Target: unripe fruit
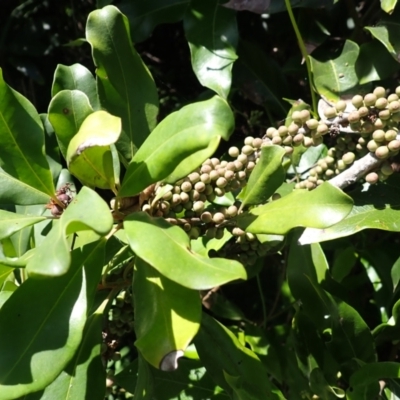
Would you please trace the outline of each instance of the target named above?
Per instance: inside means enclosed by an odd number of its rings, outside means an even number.
[[[172,196],[172,192],[169,191],[165,193],[162,198],[163,199],[167,201],[171,200]]]
[[[283,138],[287,136],[288,134],[288,128],[285,126],[283,125],[278,128],[279,136]]]
[[[341,159],[337,161],[337,167],[339,170],[343,170],[346,169],[346,165],[343,160],[341,160]]]
[[[305,136],[303,140],[303,146],[309,148],[307,147],[311,147],[313,144],[313,142],[311,138],[306,136]]]
[[[248,162],[247,166],[246,167],[246,171],[252,171],[254,169],[255,165],[255,163],[253,162]]]
[[[367,134],[371,133],[374,129],[374,127],[370,122],[366,121],[362,123],[361,129],[361,133],[365,133]]]
[[[204,182],[200,181],[198,182],[194,185],[194,189],[198,192],[200,193],[204,191],[206,186],[206,184]],[[213,172],[218,173],[215,171],[210,171]],[[211,178],[211,174],[210,172],[210,176]]]
[[[388,109],[384,109],[379,112],[379,117],[382,121],[386,121],[390,119],[391,115],[390,111]]]
[[[301,133],[298,134],[293,137],[293,145],[296,146],[297,146],[301,145],[304,139],[304,135]]]
[[[251,146],[254,139],[253,137],[249,136],[244,139],[244,143],[245,145],[249,145]]]
[[[271,127],[269,128],[268,128],[266,132],[266,136],[269,138],[272,138],[274,135],[274,131],[275,133],[276,129],[272,127]]]
[[[253,147],[248,145],[246,145],[242,147],[242,153],[248,155],[252,154],[254,151]]]
[[[363,106],[359,108],[358,111],[359,114],[361,118],[368,116],[369,114],[369,109],[367,107]]]
[[[230,170],[226,170],[224,176],[228,181],[233,179],[235,175],[235,172]]]
[[[284,146],[285,154],[286,156],[290,156],[292,154],[294,150],[292,146]],[[259,161],[257,158],[256,163]]]
[[[293,122],[289,125],[288,130],[289,135],[293,136],[296,135],[299,129],[299,126]]]
[[[221,177],[217,179],[216,184],[219,188],[224,188],[227,184],[228,183],[226,178],[222,177]]]
[[[376,157],[380,159],[386,159],[389,155],[390,152],[388,147],[386,146],[381,146],[377,148],[375,152]]]
[[[329,179],[335,175],[334,171],[331,169],[327,169],[325,172],[325,176],[328,180]]]
[[[391,102],[399,100],[399,96],[397,94],[394,93],[390,94],[387,98],[388,102],[391,103]]]
[[[384,162],[381,166],[380,170],[384,175],[388,176],[392,175],[394,171],[393,170],[391,166],[388,162]]]
[[[398,86],[397,88],[396,86],[395,92],[399,97],[400,95],[400,86]]]
[[[202,213],[200,217],[201,221],[205,223],[208,223],[212,221],[212,214],[208,211],[206,211]]]
[[[306,188],[309,190],[311,190],[315,188],[316,186],[316,184],[312,182],[308,181],[306,183]]]
[[[242,164],[239,160],[235,160],[234,162],[235,166],[235,170],[238,171],[242,170],[243,168],[243,162]]]
[[[192,184],[190,182],[186,181],[181,184],[181,190],[184,192],[190,192],[192,189]]]
[[[201,167],[200,171],[202,174],[205,173],[209,174],[213,169],[210,165],[206,164],[203,164]]]
[[[335,108],[333,107],[329,107],[325,109],[324,112],[325,117],[329,119],[336,117],[337,113]]]
[[[211,184],[207,184],[203,193],[203,194],[207,196],[213,193],[213,189],[214,190],[212,185]]]
[[[215,238],[219,240],[223,238],[224,234],[224,229],[222,228],[218,228],[216,231]]]
[[[392,141],[388,143],[388,148],[391,152],[395,152],[399,150],[400,150],[400,140],[392,140]]]
[[[355,158],[355,154],[351,152],[345,153],[342,157],[343,162],[347,165],[351,165],[354,162]]]
[[[194,172],[190,174],[189,173],[188,177],[191,183],[193,184],[200,180],[200,174],[198,172]]]
[[[317,133],[324,135],[329,132],[329,129],[327,125],[323,123],[320,123],[317,129]]]
[[[238,208],[234,205],[232,205],[228,207],[226,211],[226,216],[230,217],[231,218],[236,216],[238,211]]]
[[[379,144],[373,140],[371,140],[367,143],[367,147],[370,152],[375,152],[379,146]]]
[[[207,229],[206,233],[206,237],[210,239],[211,239],[215,238],[217,229],[216,227],[211,227]]]
[[[243,164],[245,164],[248,160],[248,156],[244,154],[240,154],[237,158],[237,160]]]
[[[372,173],[368,173],[365,177],[366,182],[370,183],[371,184],[376,184],[378,182],[379,178],[378,174],[374,172],[370,172]]]
[[[211,182],[211,178],[209,174],[205,173],[201,174],[200,178],[201,182],[205,183],[206,184]]]
[[[283,145],[287,145],[287,146],[292,144],[293,139],[292,136],[287,136],[283,141]]]
[[[176,206],[181,203],[181,199],[180,194],[174,193],[170,202],[172,204],[170,205]]]
[[[217,224],[222,224],[220,223],[224,222],[225,218],[224,214],[220,212],[217,212],[213,215],[212,220]]]
[[[231,157],[235,158],[240,154],[240,150],[236,147],[230,147],[228,151],[228,153]]]
[[[197,227],[192,227],[190,231],[189,232],[189,237],[194,240],[195,240],[200,236],[200,232],[201,233],[199,228]]]
[[[376,97],[378,98],[382,98],[384,97],[386,93],[385,88],[379,86],[375,88],[373,92]]]
[[[275,145],[281,145],[282,143],[282,138],[280,136],[276,136],[272,138],[272,143]]]
[[[313,137],[312,140],[312,144],[313,146],[317,146],[323,143],[323,138],[321,137]]]
[[[306,110],[301,110],[300,113],[300,117],[302,122],[304,123],[310,118],[310,114],[309,110],[308,110],[304,109]]]
[[[220,160],[218,158],[214,157],[215,158],[211,158],[211,164],[215,167],[220,164]]]
[[[350,123],[355,123],[359,122],[360,118],[360,115],[358,111],[354,111],[349,114],[348,119]]]
[[[218,187],[217,186],[214,190],[215,195],[219,197],[221,197],[225,194],[225,190],[222,188]]]
[[[255,138],[252,143],[252,147],[257,148],[261,148],[262,144],[263,144],[263,140],[260,138]]]
[[[379,118],[377,118],[374,123],[374,125],[373,123],[374,129],[382,129],[386,126],[386,122]]]
[[[352,99],[352,101],[351,99],[353,105],[357,108],[359,108],[363,106],[363,97],[360,95],[355,95]]]
[[[315,119],[311,119],[306,122],[307,127],[311,130],[314,130],[318,128],[319,122]]]
[[[201,212],[203,211],[205,206],[204,202],[200,201],[197,201],[193,203],[193,210],[196,212]]]
[[[376,94],[370,93],[364,96],[364,103],[367,107],[374,106],[376,102],[377,98]]]
[[[301,115],[300,111],[294,111],[291,116],[292,120],[296,123],[300,123],[301,125],[302,121]]]
[[[400,101],[397,100],[390,102],[388,108],[390,112],[394,114],[394,113],[398,113],[400,110]]]
[[[214,170],[212,170],[209,174],[211,180],[213,181],[217,180],[220,176],[218,171]],[[197,186],[200,182],[197,182],[199,183],[196,183]]]
[[[234,227],[232,230],[232,234],[235,236],[243,236],[245,235],[245,231],[242,230],[242,229],[238,227]]]
[[[342,112],[346,109],[347,105],[345,101],[341,100],[339,100],[335,105],[335,107],[338,112]]]
[[[372,135],[372,137],[374,141],[379,143],[385,141],[385,132],[382,130],[375,130]]]
[[[391,141],[396,139],[397,137],[397,132],[394,130],[388,130],[387,132],[386,130],[385,136],[385,140],[387,141]]]

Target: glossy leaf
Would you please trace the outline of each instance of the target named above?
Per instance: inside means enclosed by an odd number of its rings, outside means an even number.
[[[184,20],[184,27],[187,39],[190,47],[192,67],[195,74],[202,85],[213,90],[223,98],[227,98],[230,90],[232,78],[232,70],[233,64],[237,58],[236,51],[238,36],[236,20],[236,15],[234,11],[222,6],[218,1],[209,1],[195,0],[190,2],[190,6],[186,13]]]
[[[258,233],[285,234],[290,230],[296,227],[315,227],[324,228],[340,222],[350,212],[352,205],[352,199],[341,191],[326,182],[313,191],[297,190],[280,199],[252,209],[249,213],[245,213],[238,217],[237,222],[239,226],[249,232]]]
[[[396,194],[400,187],[400,178],[394,174],[385,183],[369,187],[368,191],[359,191],[353,194],[354,205],[350,213],[341,221],[335,225],[325,229],[306,229],[300,239],[302,244],[321,242],[351,235],[365,229],[377,229],[396,232],[400,231],[400,211],[397,206],[398,204],[398,199]]]
[[[166,117],[155,129],[135,155],[130,164],[122,184],[119,196],[130,196],[138,193],[154,182],[165,180],[169,183],[173,183],[191,172],[215,152],[221,138],[228,140],[234,126],[233,114],[226,101],[216,96],[208,100],[188,105]]]
[[[60,150],[65,159],[67,156],[67,151],[70,141],[77,133],[82,123],[93,111],[88,98],[86,94],[78,90],[62,90],[55,95],[49,104],[48,115],[49,120],[55,131]]]
[[[55,222],[52,228],[38,248],[37,247],[34,254],[27,264],[27,269],[29,274],[43,276],[59,276],[64,274],[68,271],[71,261],[71,257],[68,246],[67,236],[76,232],[90,229],[94,231],[99,235],[104,236],[112,229],[113,220],[109,208],[103,199],[95,192],[87,187],[83,187],[79,193],[72,201],[59,220]]]
[[[66,400],[84,399],[103,400],[104,398],[106,379],[106,372],[103,366],[101,358],[101,333],[104,315],[102,313],[97,313],[88,318],[83,334],[82,341],[74,357],[57,378],[41,392],[33,393],[24,397],[24,400],[49,400],[53,399]]]
[[[217,384],[227,390],[228,394],[232,392],[229,384],[226,380],[226,373],[233,377],[240,377],[241,390],[246,397],[244,399],[284,399],[282,394],[267,377],[267,372],[258,357],[250,350],[241,344],[234,334],[224,326],[208,315],[203,313],[201,328],[194,341],[195,345],[200,357],[200,359]]]
[[[0,286],[2,285],[7,278],[12,272],[14,268],[4,265],[1,263],[1,259],[0,262]]]
[[[151,365],[164,371],[174,370],[178,367],[177,360],[183,353],[199,329],[201,317],[201,300],[197,291],[186,288],[163,276],[156,270],[138,257],[135,262],[136,268],[134,274],[133,287],[135,311],[135,330],[136,338],[135,345],[144,357]]]
[[[65,275],[42,280],[28,279],[13,293],[0,310],[0,351],[2,355],[0,362],[0,399],[7,400],[20,397],[28,393],[40,390],[50,384],[59,374],[73,356],[81,341],[82,333],[86,319],[87,304],[86,281],[83,267],[91,253],[87,253],[77,250],[72,253],[72,260],[71,267]]]
[[[89,15],[86,28],[86,37],[92,48],[92,55],[97,68],[96,72],[99,95],[101,106],[122,119],[122,126],[130,141],[131,152],[135,151],[133,146],[140,147],[155,126],[158,109],[158,94],[152,76],[131,43],[128,19],[115,6],[107,6],[102,9],[94,11]]]
[[[377,26],[368,26],[364,28],[366,30],[371,33],[371,35],[382,43],[385,47],[391,56],[398,62],[400,61],[399,57],[400,55],[400,40],[399,29],[400,25],[399,20],[400,11],[396,10],[391,16],[388,15],[384,16]]]
[[[397,0],[382,0],[381,3],[381,8],[387,13],[391,15],[394,10],[396,6],[397,2]]]
[[[39,116],[33,105],[23,96],[9,87],[4,81],[0,69],[0,163],[3,170],[29,187],[33,188],[49,197],[54,196],[54,187],[50,170],[44,151],[44,130]],[[15,194],[12,192],[4,195],[14,198]],[[2,191],[6,192],[2,186]]]
[[[318,93],[324,96],[329,100],[334,101],[338,101],[340,97],[347,93],[354,93],[358,84],[358,78],[355,69],[356,61],[359,55],[359,46],[355,43],[347,39],[339,57],[322,62],[310,56],[314,85]]]
[[[367,364],[363,366],[351,376],[350,380],[350,384],[352,387],[361,386],[365,386],[378,381],[385,379],[391,378],[393,379],[400,378],[400,364],[397,362],[378,362],[374,363]]]
[[[100,106],[97,93],[96,82],[91,72],[83,65],[77,63],[70,66],[59,64],[55,70],[52,88],[52,97],[56,96],[56,94],[63,90],[71,90],[69,91],[77,90],[83,92],[88,97],[91,106],[94,110],[98,110]]]
[[[136,43],[141,42],[148,38],[156,26],[160,24],[177,22],[183,18],[186,9],[190,1],[188,0],[156,0],[141,2],[133,2],[129,0],[124,0],[118,3],[118,6],[123,13],[129,18],[132,41]]]
[[[115,189],[115,180],[112,156],[110,146],[117,141],[121,132],[121,122],[120,118],[113,116],[105,111],[96,111],[88,116],[83,122],[77,134],[71,140],[68,147],[66,159],[71,173],[77,177],[80,181],[90,187],[98,187],[102,189]]]
[[[141,258],[157,270],[164,276],[177,283],[187,288],[201,290],[208,289],[238,279],[246,279],[246,271],[239,262],[227,259],[203,257],[191,251],[189,236],[180,228],[170,224],[162,218],[153,218],[144,212],[138,212],[130,215],[124,220],[124,226],[130,246],[137,256]]]
[[[279,146],[270,146],[261,148],[261,154],[256,166],[252,172],[246,186],[243,189],[238,197],[242,202],[241,208],[247,205],[261,204],[265,203],[282,183],[284,180],[285,172],[282,166],[282,160],[285,153],[284,149]]]
[[[19,231],[24,228],[46,219],[46,217],[34,216],[28,216],[2,210],[0,210],[0,240],[8,237]]]

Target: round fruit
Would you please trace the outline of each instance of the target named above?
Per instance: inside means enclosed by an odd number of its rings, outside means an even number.
[[[367,107],[374,106],[376,102],[377,98],[376,94],[370,93],[364,96],[364,102]]]
[[[352,99],[352,101],[351,99],[353,105],[357,108],[359,108],[363,106],[363,97],[360,95],[355,95]]]
[[[239,149],[236,147],[230,147],[228,151],[228,153],[231,157],[236,158],[240,153]]]
[[[324,135],[329,132],[329,129],[327,125],[323,123],[321,123],[318,125],[317,132],[318,133],[322,135]]]
[[[285,126],[283,125],[278,128],[279,136],[283,138],[287,136],[288,134],[288,128]]]
[[[380,159],[386,159],[389,155],[390,152],[388,147],[386,146],[381,146],[377,148],[375,152],[376,157]]]
[[[342,112],[346,109],[347,105],[345,101],[341,100],[339,100],[335,105],[335,107],[338,112]]]
[[[254,138],[250,136],[246,137],[244,140],[244,144],[247,145],[252,146],[252,141],[253,143]]]
[[[394,130],[388,130],[387,132],[386,130],[385,136],[385,140],[387,141],[391,141],[396,139],[397,137],[397,132]]]
[[[225,218],[224,214],[220,212],[217,212],[213,215],[212,220],[217,224],[218,224],[222,223],[225,219]]]
[[[381,97],[377,99],[375,103],[375,107],[379,109],[383,109],[387,107],[388,102],[386,98]]]
[[[354,162],[355,158],[355,154],[352,152],[346,152],[342,157],[343,162],[347,165],[351,165]]]
[[[372,137],[374,141],[379,143],[385,141],[385,132],[382,130],[375,130],[372,135]]]
[[[370,184],[376,184],[378,182],[379,178],[378,174],[375,172],[370,172],[372,173],[368,173],[365,177],[366,182],[368,182]]]
[[[360,115],[358,111],[354,111],[352,112],[348,115],[348,119],[350,123],[355,123],[359,122],[360,118]]]
[[[388,149],[393,152],[400,150],[400,140],[395,139],[397,140],[392,140],[392,141],[388,143]]]
[[[309,119],[306,123],[307,126],[310,130],[314,130],[318,128],[319,123],[320,122],[315,119]]]
[[[336,115],[337,113],[335,108],[333,107],[329,107],[325,109],[324,112],[325,117],[329,119],[336,117]]]
[[[382,98],[384,97],[386,93],[385,88],[379,86],[375,88],[373,92],[376,96],[378,98]]]
[[[375,152],[379,146],[379,144],[373,140],[371,140],[367,143],[367,147],[370,152]]]
[[[396,113],[400,111],[400,101],[397,100],[390,102],[388,107],[391,113]]]
[[[307,121],[309,118],[310,120],[310,112],[307,110],[304,110],[300,111],[300,116],[301,120],[303,123]]]

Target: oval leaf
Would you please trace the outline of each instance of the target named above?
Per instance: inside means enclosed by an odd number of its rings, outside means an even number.
[[[49,105],[48,116],[49,120],[55,131],[60,150],[65,159],[67,156],[67,151],[70,141],[77,133],[82,123],[93,111],[86,94],[78,90],[62,90],[54,96]]]
[[[216,96],[211,99],[186,106],[180,110],[171,114],[158,125],[135,155],[125,175],[119,195],[124,196],[131,196],[137,194],[151,184],[167,178],[170,174],[179,179],[187,175],[202,163],[205,159],[213,154],[221,137],[227,140],[232,132],[234,125],[234,120],[232,112],[226,101]]]
[[[86,27],[86,37],[92,48],[92,55],[97,68],[96,72],[98,88],[101,105],[111,113],[121,118],[123,129],[130,141],[131,152],[135,151],[133,146],[139,147],[156,125],[156,119],[158,111],[158,95],[154,81],[149,71],[132,45],[128,20],[115,6],[107,6],[102,9],[94,11],[89,15]]]
[[[70,66],[59,64],[55,70],[52,88],[52,97],[53,97],[62,90],[77,90],[86,94],[93,109],[98,110],[100,106],[97,93],[96,82],[91,72],[87,68],[80,64],[74,64]]]
[[[135,331],[137,339],[135,345],[139,350],[144,358],[152,365],[163,370],[174,370],[177,366],[165,364],[166,356],[174,352],[176,353],[185,351],[200,327],[201,313],[201,300],[197,291],[186,288],[168,279],[141,259],[137,258],[135,263],[136,267],[134,275],[133,286],[135,313]]]
[[[191,289],[204,290],[238,279],[246,279],[246,273],[244,268],[239,262],[227,259],[202,257],[190,250],[190,240],[186,233],[180,228],[170,224],[162,218],[153,218],[144,212],[139,212],[129,215],[124,221],[124,227],[132,250],[141,258],[169,279],[183,286]]]
[[[187,39],[190,47],[192,67],[198,79],[202,85],[213,90],[222,97],[227,98],[231,87],[233,62],[237,59],[236,50],[238,35],[236,20],[236,13],[220,4],[218,1],[208,2],[201,0],[195,0],[190,2],[190,8],[188,9],[184,19],[184,26]]]
[[[284,180],[285,172],[282,166],[282,160],[286,150],[279,146],[270,146],[261,148],[261,154],[256,166],[252,172],[246,186],[239,195],[238,197],[242,202],[241,209],[246,205],[261,204],[265,203],[278,188],[280,187]]]
[[[95,192],[87,187],[83,187],[79,193],[72,201],[59,220],[54,225],[39,247],[37,247],[32,258],[28,260],[27,267],[29,274],[34,275],[57,276],[65,274],[68,270],[70,265],[71,259],[67,241],[67,235],[83,230],[91,229],[99,235],[104,236],[111,230],[113,224],[113,220],[109,209],[104,200]]]
[[[0,240],[10,236],[15,233],[28,226],[30,226],[38,222],[42,221],[46,219],[46,217],[22,215],[11,212],[0,210]]]
[[[83,183],[91,187],[98,187],[104,189],[114,189],[115,185],[113,162],[110,146],[117,141],[121,132],[121,122],[120,118],[113,116],[105,111],[96,111],[88,116],[83,122],[78,132],[72,139],[69,144],[66,158],[70,172],[78,178]]]
[[[0,71],[0,156],[1,166],[5,172],[29,186],[34,188],[38,191],[54,197],[54,187],[51,172],[44,151],[44,130],[39,116],[33,105],[24,97],[9,87],[3,79],[1,69]]]
[[[249,232],[256,233],[260,233],[285,234],[292,229],[296,227],[308,227],[325,228],[337,223],[347,216],[351,210],[353,202],[351,198],[338,189],[327,182],[326,182],[313,191],[301,190],[297,190],[280,199],[255,208],[248,213],[243,214],[237,218],[237,225]]]

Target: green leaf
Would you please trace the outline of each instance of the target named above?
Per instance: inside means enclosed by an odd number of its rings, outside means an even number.
[[[24,397],[24,400],[48,400],[52,399],[67,400],[85,399],[98,400],[104,400],[105,387],[106,381],[106,372],[101,359],[101,343],[102,339],[101,335],[103,322],[104,317],[102,313],[94,313],[87,321],[83,332],[82,341],[74,357],[56,379],[42,392],[36,392]]]
[[[12,272],[15,269],[8,266],[1,264],[1,259],[0,262],[0,287]]]
[[[134,274],[133,287],[135,311],[135,330],[136,338],[135,345],[144,357],[151,365],[164,371],[175,370],[178,366],[177,359],[181,357],[200,327],[201,313],[201,300],[197,291],[185,288],[163,276],[156,270],[138,257],[135,262],[136,268]]]
[[[101,106],[122,119],[122,126],[129,139],[131,152],[135,151],[134,146],[140,147],[155,126],[158,109],[158,94],[152,76],[131,43],[128,20],[115,6],[107,6],[102,9],[94,11],[89,15],[86,28],[86,37],[92,47],[92,55],[97,68],[96,72],[99,95]]]
[[[397,2],[397,0],[381,0],[381,7],[386,13],[391,14],[392,14],[396,6]]]
[[[183,17],[190,0],[156,0],[140,2],[133,2],[129,0],[125,0],[118,3],[118,6],[123,13],[129,18],[132,41],[136,43],[141,42],[148,38],[156,26],[165,23],[172,23],[180,21]]]
[[[238,226],[249,232],[258,233],[286,234],[290,230],[296,227],[315,227],[324,228],[340,222],[350,212],[352,205],[352,199],[340,190],[326,182],[313,191],[297,190],[280,199],[252,209],[249,213],[243,214],[237,218]]]
[[[32,225],[36,223],[41,221],[46,220],[46,217],[34,216],[24,215],[18,214],[11,212],[0,210],[0,240],[8,237],[19,231],[24,228]]]
[[[48,115],[49,120],[55,131],[60,151],[65,159],[67,155],[67,150],[71,139],[75,136],[84,120],[91,114],[94,112],[89,102],[89,99],[86,94],[78,90],[62,90],[55,95],[49,104]]]
[[[54,187],[50,170],[44,151],[44,130],[39,116],[33,105],[24,97],[9,87],[4,81],[0,69],[0,165],[5,172],[32,188],[50,197],[54,197]],[[14,197],[16,193],[8,193],[4,195],[10,197]],[[4,187],[2,187],[2,192],[5,192]]]
[[[400,378],[400,364],[397,362],[375,362],[363,366],[352,375],[350,379],[350,383],[351,387],[361,386],[366,386],[374,382],[377,382],[381,380],[390,378],[393,379]]]
[[[49,195],[28,184],[24,183],[17,179],[6,173],[0,168],[0,186],[2,189],[0,192],[0,204],[12,204],[27,205],[46,204],[50,199]]]
[[[91,229],[101,236],[105,236],[111,229],[113,224],[113,220],[109,209],[104,200],[95,192],[87,187],[83,187],[79,193],[72,201],[58,221],[54,221],[53,227],[40,245],[36,249],[33,256],[27,263],[27,269],[30,275],[49,276],[57,276],[65,274],[68,270],[70,266],[71,258],[67,240],[67,236],[82,230],[86,230]]]
[[[384,15],[377,25],[378,26],[368,26],[364,28],[366,30],[370,32],[372,36],[378,40],[382,43],[393,58],[398,62],[400,62],[400,36],[399,31],[400,25],[399,21],[400,11],[397,7],[392,15]]]
[[[341,96],[349,93],[353,94],[357,88],[359,81],[355,69],[356,61],[359,55],[359,46],[355,43],[347,39],[339,57],[322,62],[317,60],[311,56],[309,56],[311,63],[313,78],[313,82],[316,89],[319,94],[324,96],[331,101],[338,101]]]
[[[279,146],[270,146],[261,148],[261,154],[256,166],[252,172],[246,186],[244,188],[237,198],[243,201],[242,202],[241,209],[246,205],[263,204],[270,198],[277,188],[281,185],[284,180],[285,174],[282,164],[282,160],[285,153],[284,149]]]
[[[121,122],[120,118],[113,116],[105,111],[96,111],[88,116],[83,122],[77,134],[71,140],[69,144],[66,158],[70,172],[78,178],[81,182],[90,187],[98,187],[102,189],[110,189],[115,190],[115,181],[113,160],[111,152],[110,145],[114,144],[119,138],[121,131]]]
[[[273,58],[268,56],[262,47],[254,43],[243,40],[240,40],[238,50],[239,60],[235,63],[233,73],[234,85],[239,88],[242,93],[256,104],[264,106],[271,110],[281,118],[286,118],[288,107],[282,100],[290,89],[280,66]]]
[[[184,20],[184,27],[187,39],[190,47],[192,67],[195,74],[202,85],[213,90],[223,98],[227,98],[230,90],[232,78],[232,70],[233,64],[237,58],[236,51],[238,36],[236,20],[236,13],[220,4],[219,0],[211,1],[194,0],[190,2],[190,7],[187,11]]]
[[[2,355],[0,359],[0,400],[7,400],[17,398],[28,393],[40,390],[47,386],[58,376],[74,355],[82,339],[82,334],[86,319],[87,305],[86,279],[83,267],[87,265],[93,267],[89,261],[92,254],[92,247],[86,251],[76,250],[72,253],[71,267],[65,275],[61,276],[37,280],[32,278],[27,280],[13,293],[0,310],[0,351]]]
[[[191,251],[189,237],[181,228],[170,224],[162,218],[153,218],[144,212],[137,212],[128,216],[124,221],[124,226],[130,246],[137,256],[141,258],[169,279],[187,288],[201,290],[209,289],[237,279],[246,279],[246,271],[239,262],[227,259],[203,257]]]
[[[400,177],[394,174],[387,181],[369,187],[367,191],[358,191],[353,194],[354,204],[350,213],[341,221],[335,225],[325,229],[306,229],[300,239],[301,244],[321,242],[348,236],[365,229],[377,229],[396,232],[400,232],[400,219],[399,200],[396,192],[400,189]]]
[[[217,96],[208,100],[188,105],[166,117],[155,129],[135,155],[125,175],[119,195],[124,196],[131,196],[137,194],[151,184],[165,179],[168,183],[172,183],[190,173],[215,152],[221,137],[227,141],[234,128],[234,120],[232,112],[225,100]]]
[[[391,276],[393,284],[393,289],[394,291],[397,287],[400,281],[400,256],[396,261],[391,270]]]
[[[94,110],[99,110],[100,106],[97,93],[96,82],[91,72],[87,68],[80,64],[74,64],[69,66],[58,64],[54,74],[54,78],[52,88],[52,97],[55,97],[57,93],[63,90],[71,90],[69,91],[77,90],[86,94],[90,102],[91,106]]]
[[[194,341],[195,345],[200,357],[200,359],[217,384],[227,390],[228,394],[232,392],[229,384],[226,380],[226,373],[233,377],[241,377],[241,391],[251,399],[284,399],[282,394],[267,377],[267,372],[258,357],[250,350],[241,343],[231,331],[211,317],[203,313],[201,328]]]
[[[360,53],[356,63],[356,71],[360,84],[364,84],[385,79],[389,77],[393,74],[398,71],[399,67],[398,63],[390,55],[382,44],[376,41],[372,41],[367,43],[362,44],[360,48]]]

